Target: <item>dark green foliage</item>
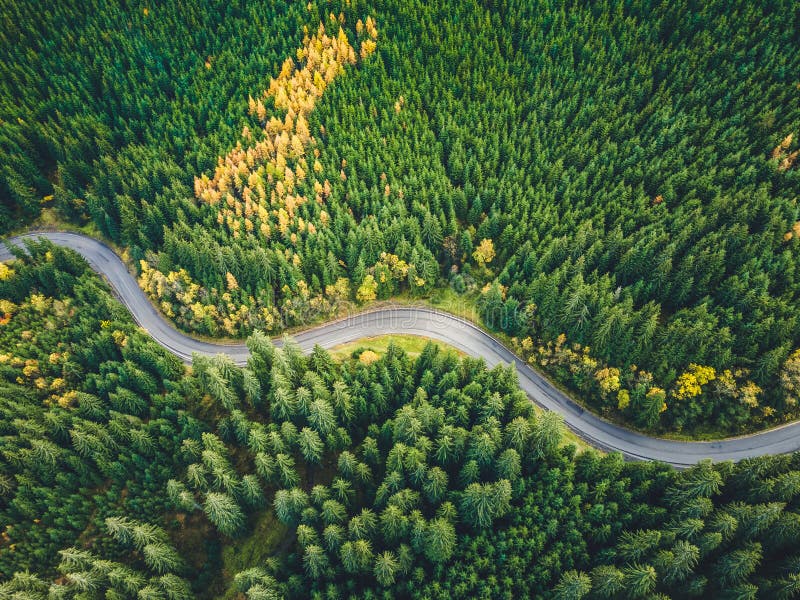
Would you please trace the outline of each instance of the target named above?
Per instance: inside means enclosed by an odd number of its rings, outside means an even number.
[[[618,455],[601,457],[590,451],[577,456],[563,445],[560,420],[551,414],[534,415],[529,403],[518,395],[512,372],[498,368],[488,372],[478,360],[457,360],[429,345],[415,362],[391,346],[383,359],[366,366],[355,360],[338,366],[302,357],[290,348],[266,350],[273,362],[270,398],[288,398],[285,421],[244,423],[249,432],[265,431],[264,447],[280,448],[299,467],[289,486],[264,475],[272,468],[262,452],[251,455],[279,519],[296,531],[297,547],[269,570],[272,588],[292,598],[307,597],[309,589],[318,594],[382,594],[419,598],[484,597],[545,597],[564,598],[622,598],[723,596],[759,593],[792,594],[797,567],[784,558],[799,553],[800,519],[793,504],[772,501],[774,488],[791,497],[798,456],[746,461],[738,465],[702,463],[683,473],[658,464],[625,464]],[[329,384],[308,385],[320,399],[336,395],[352,404],[347,432],[353,443],[341,452],[332,440],[321,441],[320,452],[309,458],[303,432],[311,432],[312,414],[297,403],[297,383],[316,381],[316,365],[324,363]],[[379,406],[369,401],[377,384],[390,392]],[[320,468],[326,469],[326,485],[315,481]],[[230,453],[214,442],[219,455]]]
[[[164,272],[184,267],[220,308],[229,272],[239,284],[232,296],[236,305],[276,307],[280,326],[306,322],[315,309],[299,290],[302,281],[314,295],[346,276],[355,290],[385,250],[412,264],[407,279],[421,278],[423,294],[445,274],[458,290],[493,281],[480,303],[486,323],[504,332],[548,341],[565,332],[569,342],[589,345],[600,359],[624,369],[634,363],[652,373],[665,390],[690,363],[746,370],[765,391],[761,402],[782,416],[796,413],[775,382],[784,359],[800,344],[795,269],[800,171],[785,160],[798,149],[798,53],[794,52],[798,16],[793,4],[650,2],[553,3],[542,2],[336,3],[228,3],[215,0],[159,7],[96,0],[91,7],[66,3],[5,2],[1,55],[0,217],[6,226],[36,214],[46,193],[71,219],[92,220],[105,236],[130,248],[134,259],[153,251],[151,262]],[[247,113],[248,96],[256,97],[301,43],[304,25],[313,28],[341,11],[351,40],[357,19],[372,14],[379,30],[378,51],[329,87],[309,116],[309,128],[319,139],[321,175],[332,183],[325,205],[331,221],[312,240],[247,234],[235,239],[216,221],[216,209],[193,199],[193,177],[212,173],[218,157],[234,147],[245,124],[257,132],[256,118]],[[702,398],[672,404],[662,416],[657,402],[628,417],[641,426],[740,428],[765,415],[722,393],[707,392]],[[209,334],[227,333],[211,319],[192,320],[186,307],[176,307],[176,321]],[[472,252],[485,239],[493,240],[497,256],[485,266],[474,264]],[[320,207],[313,202],[298,209],[305,221],[319,224]],[[254,316],[234,326],[239,335],[265,323]],[[382,297],[395,292],[391,279],[378,290]],[[288,250],[303,257],[300,265],[286,259]],[[267,101],[267,114],[284,117]]]
[[[799,171],[784,158],[797,150],[797,138],[772,153],[799,126],[797,11],[792,3],[730,3],[376,2],[193,2],[159,6],[98,0],[94,3],[2,2],[0,66],[0,219],[5,229],[34,216],[52,201],[68,219],[87,222],[163,272],[185,269],[218,307],[230,273],[237,283],[230,303],[280,309],[272,330],[308,321],[315,306],[300,291],[318,294],[344,276],[357,288],[385,250],[410,263],[407,282],[380,282],[381,299],[407,287],[426,293],[445,275],[459,293],[488,286],[479,301],[486,324],[509,335],[581,345],[631,379],[628,417],[645,428],[711,426],[731,430],[777,418],[798,412],[780,370],[799,341],[797,268]],[[535,413],[509,371],[426,348],[415,362],[394,347],[370,366],[353,361],[338,365],[319,347],[308,358],[291,342],[278,351],[263,333],[248,339],[252,355],[245,370],[223,358],[195,358],[193,374],[139,331],[77,255],[41,243],[0,282],[0,351],[0,597],[191,597],[184,575],[202,596],[224,585],[251,598],[413,597],[418,598],[796,598],[800,592],[800,457],[788,456],[696,467],[685,472],[564,447],[558,415]],[[352,40],[356,19],[371,13],[379,28],[378,51],[332,84],[308,118],[332,192],[323,204],[331,219],[312,241],[229,235],[211,208],[193,199],[193,177],[209,173],[247,127],[259,129],[246,107],[301,44],[304,29],[342,11]],[[219,572],[220,560],[197,561],[196,546],[232,544],[267,509],[292,531],[269,559],[236,574]],[[668,390],[690,363],[745,370],[764,390],[755,409],[716,384],[684,402],[647,392],[651,383]],[[554,376],[583,391],[597,388],[593,372],[550,364]],[[593,393],[587,399],[603,410],[616,410],[618,397]],[[488,238],[497,255],[484,265],[472,255]],[[318,226],[321,207],[311,201],[297,213]],[[653,382],[633,381],[632,363],[653,373]],[[193,327],[217,335],[220,325],[207,318]],[[254,317],[237,324],[236,335],[263,324]],[[176,322],[192,324],[185,306]]]
[[[93,537],[107,516],[120,513],[148,521],[160,518],[167,505],[164,489],[168,479],[174,476],[181,439],[198,425],[185,411],[183,397],[170,392],[183,374],[182,364],[133,326],[129,317],[91,270],[73,254],[44,243],[30,247],[32,257],[14,263],[15,275],[0,285],[0,297],[18,305],[9,321],[0,328],[0,344],[5,356],[0,375],[0,478],[6,485],[0,501],[0,519],[8,527],[3,545],[14,549],[0,552],[0,571],[6,574],[32,567],[47,575],[57,561],[57,550],[75,544],[81,535]],[[100,538],[92,548],[110,560],[126,554]],[[159,554],[150,552],[154,566]]]
[[[150,597],[190,597],[185,576],[199,596],[216,594],[226,585],[257,598],[359,595],[424,598],[499,597],[615,598],[678,597],[795,597],[800,566],[800,519],[797,489],[800,455],[755,459],[735,465],[702,463],[682,473],[658,464],[624,463],[619,455],[578,454],[563,442],[558,415],[536,413],[517,387],[513,371],[443,352],[431,344],[414,361],[392,345],[378,361],[335,363],[319,348],[308,358],[288,339],[281,350],[261,335],[249,340],[254,353],[245,371],[224,357],[196,358],[193,373],[181,375],[181,366],[134,329],[92,274],[69,253],[44,244],[32,247],[32,257],[14,264],[15,274],[3,283],[5,296],[16,303],[0,332],[4,385],[2,465],[5,570],[16,574],[0,583],[1,594],[43,594],[58,567],[60,592],[68,597],[94,589]],[[197,545],[235,543],[262,510],[271,510],[292,532],[268,563],[251,564],[231,580],[219,572],[219,563],[197,561]],[[37,280],[55,262],[67,264],[45,296],[18,283]],[[186,406],[193,406],[203,421],[188,416]]]

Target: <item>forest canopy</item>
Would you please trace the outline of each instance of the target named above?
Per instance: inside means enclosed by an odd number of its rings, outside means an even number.
[[[539,2],[349,3],[206,2],[184,6],[96,1],[92,11],[70,3],[5,2],[1,67],[0,198],[6,227],[34,218],[44,207],[75,223],[90,223],[99,234],[129,249],[144,288],[180,327],[207,335],[243,336],[256,329],[271,332],[334,314],[342,302],[366,302],[402,294],[425,296],[446,283],[480,303],[485,324],[537,347],[558,341],[589,348],[598,365],[629,373],[622,398],[590,391],[572,374],[548,369],[600,412],[646,429],[741,429],[798,415],[796,280],[799,125],[797,15],[791,4],[654,2],[573,4]],[[695,366],[713,370],[715,383],[683,386]],[[664,402],[648,401],[636,391],[643,378],[665,392]]]
[[[800,455],[785,455],[675,470],[660,463],[635,463],[569,443],[557,414],[537,410],[518,387],[515,372],[429,345],[414,359],[396,345],[336,360],[319,346],[307,355],[279,333],[380,299],[426,299],[445,293],[477,311],[484,326],[601,415],[653,433],[724,434],[744,432],[800,418],[800,281],[798,271],[800,172],[800,13],[793,2],[531,1],[201,0],[181,3],[99,0],[0,1],[0,233],[32,226],[76,227],[118,247],[157,308],[180,328],[197,335],[246,339],[251,358],[241,367],[225,356],[195,356],[189,369],[141,330],[79,255],[46,243],[31,243],[0,267],[0,599],[370,598],[544,598],[548,599],[791,598],[800,597]]]
[[[0,598],[448,598],[483,597],[612,598],[797,597],[800,568],[800,454],[713,465],[706,462],[683,472],[659,463],[626,463],[620,455],[580,451],[564,439],[559,415],[538,412],[517,385],[514,369],[487,365],[428,344],[416,360],[391,344],[384,353],[335,361],[319,346],[307,356],[287,337],[280,348],[260,332],[247,339],[251,355],[245,367],[236,367],[226,356],[195,356],[190,371],[131,324],[129,316],[82,260],[71,252],[40,242],[13,263],[14,274],[0,284],[3,310],[0,403],[0,519]]]

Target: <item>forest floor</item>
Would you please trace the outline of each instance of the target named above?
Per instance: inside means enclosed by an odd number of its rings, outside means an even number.
[[[265,510],[258,512],[256,517],[248,522],[246,534],[226,541],[223,545],[221,556],[222,563],[209,591],[211,595],[201,594],[200,598],[220,598],[224,600],[232,600],[242,597],[235,591],[233,578],[236,574],[254,566],[264,566],[270,557],[284,555],[296,544],[296,531],[286,526],[278,519],[272,506],[268,505]],[[302,464],[297,467],[302,482],[299,486],[308,491],[316,484],[328,485],[337,473],[337,461],[329,457],[320,465],[310,468]]]
[[[408,356],[413,359],[418,357],[428,342],[432,342],[446,351],[456,352],[460,357],[465,355],[453,347],[431,339],[415,335],[399,335],[393,334],[364,338],[343,344],[330,349],[329,352],[334,359],[341,361],[350,358],[355,358],[354,353],[361,350],[370,350],[381,356],[385,353],[391,343],[403,349]]]
[[[215,583],[227,591],[222,598],[235,598],[236,594],[231,585],[233,575],[256,565],[263,565],[267,559],[279,552],[283,542],[289,539],[289,529],[277,519],[273,509],[261,511],[247,535],[227,542],[222,551],[222,566],[221,571],[222,579]]]

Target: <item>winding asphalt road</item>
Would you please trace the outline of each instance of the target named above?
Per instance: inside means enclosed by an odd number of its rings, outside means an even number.
[[[448,344],[469,355],[483,358],[489,367],[499,364],[515,364],[520,386],[538,406],[561,413],[568,427],[593,446],[606,450],[622,452],[629,459],[664,461],[678,467],[687,467],[707,457],[715,461],[736,460],[762,455],[787,453],[800,450],[800,421],[752,435],[709,442],[682,442],[650,437],[613,424],[583,409],[493,337],[471,323],[450,314],[424,307],[412,306],[398,306],[359,313],[349,317],[306,330],[293,336],[305,351],[311,350],[315,344],[328,348],[362,338],[386,334],[407,334],[423,336]],[[19,246],[27,238],[45,238],[58,245],[74,250],[84,257],[92,268],[105,277],[118,297],[131,313],[136,322],[160,344],[189,364],[194,352],[211,355],[225,353],[240,365],[246,362],[249,352],[244,344],[213,343],[192,338],[178,331],[155,309],[117,254],[102,242],[80,234],[60,232],[37,232],[15,237],[5,242]],[[0,245],[0,262],[13,258],[6,245]]]

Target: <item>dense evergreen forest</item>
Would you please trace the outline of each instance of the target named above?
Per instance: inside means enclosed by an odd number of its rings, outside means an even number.
[[[195,356],[189,369],[147,336],[78,255],[47,243],[34,243],[0,266],[0,599],[41,599],[508,598],[800,598],[800,454],[675,469],[659,463],[634,463],[569,443],[557,414],[535,410],[509,368],[494,368],[430,344],[414,359],[394,344],[381,354],[360,349],[342,361],[318,347],[307,356],[287,337],[278,348],[269,336],[376,300],[426,297],[447,287],[533,366],[545,371],[603,415],[650,432],[733,433],[781,423],[800,416],[799,244],[800,150],[800,10],[793,2],[548,2],[200,0],[186,3],[96,0],[0,1],[0,231],[5,234],[34,223],[81,227],[121,247],[143,287],[164,314],[186,331],[217,337],[246,337],[252,356],[243,368],[224,357]]]
[[[27,221],[49,206],[74,223],[92,223],[101,234],[128,249],[146,288],[178,326],[204,334],[242,336],[256,329],[272,332],[334,314],[341,302],[429,294],[434,286],[448,284],[480,302],[485,324],[543,349],[565,334],[566,344],[590,348],[590,360],[622,374],[621,388],[612,394],[589,389],[570,369],[553,369],[534,351],[531,360],[580,392],[599,411],[645,429],[735,431],[796,417],[800,390],[795,258],[800,237],[797,212],[800,105],[797,7],[792,3],[602,2],[598,3],[496,2],[255,2],[206,0],[185,5],[97,0],[92,5],[61,1],[2,3],[0,200],[4,228]]]
[[[5,579],[16,571],[51,569],[60,551],[87,542],[106,560],[129,557],[130,550],[102,534],[105,519],[121,514],[150,523],[167,509],[165,486],[179,464],[180,440],[203,426],[187,413],[180,387],[184,365],[134,326],[127,313],[77,255],[54,247],[38,245],[30,247],[31,257],[4,269],[0,289],[3,317],[0,332],[2,387],[0,394],[0,516],[3,526],[0,543],[0,571]],[[155,549],[168,548],[162,531],[160,539],[154,538]],[[1,597],[12,597],[6,585]]]
[[[558,414],[537,412],[517,386],[514,370],[463,358],[430,343],[415,360],[393,345],[383,355],[359,350],[341,363],[318,347],[307,357],[287,338],[279,349],[260,332],[247,339],[252,355],[243,369],[223,357],[195,357],[190,372],[136,328],[103,284],[74,253],[41,242],[6,268],[0,287],[0,307],[3,311],[0,401],[0,516],[0,598],[451,598],[455,597],[630,598],[793,598],[800,594],[800,455],[762,458],[735,464],[701,464],[682,473],[659,463],[625,463],[619,455],[603,455],[565,443]]]

